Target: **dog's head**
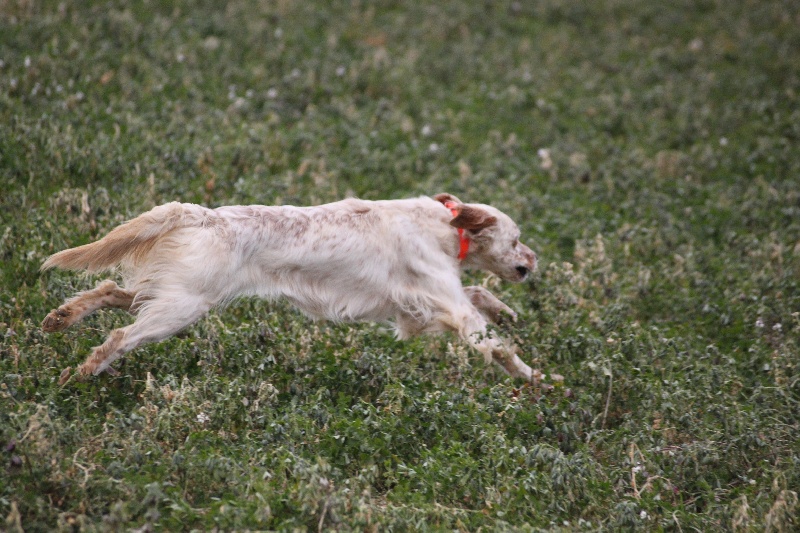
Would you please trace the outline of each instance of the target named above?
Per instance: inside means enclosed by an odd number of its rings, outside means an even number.
[[[451,226],[463,229],[466,237],[470,242],[469,252],[464,260],[465,266],[489,271],[508,281],[519,282],[524,280],[530,272],[535,271],[537,266],[537,255],[527,246],[519,242],[520,230],[510,217],[493,207],[482,204],[465,204],[450,194],[442,193],[433,198],[452,210],[455,215],[450,222]]]

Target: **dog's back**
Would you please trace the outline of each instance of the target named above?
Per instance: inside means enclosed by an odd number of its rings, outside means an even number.
[[[427,198],[372,202],[353,199],[309,208],[252,206],[216,209],[219,216],[226,220],[237,247],[237,264],[229,265],[233,270],[229,279],[239,278],[230,291],[271,298],[284,296],[311,317],[348,321],[361,320],[384,321],[394,316],[398,308],[423,295],[428,299],[450,284],[449,291],[461,289],[446,280],[458,280],[458,262],[445,253],[445,241],[452,237],[448,214],[439,203]],[[430,308],[430,301],[416,307]]]

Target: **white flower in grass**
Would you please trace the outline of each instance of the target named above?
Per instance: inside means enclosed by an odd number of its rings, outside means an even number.
[[[759,328],[763,328],[765,325],[762,319],[760,318],[758,318],[755,323],[755,327],[761,329]]]
[[[198,423],[203,424],[207,423],[211,420],[210,416],[203,412],[199,412],[196,418]]]
[[[553,167],[553,163],[550,150],[546,148],[542,148],[537,151],[537,155],[539,156],[540,160],[540,164],[541,168],[545,170],[549,170]]]

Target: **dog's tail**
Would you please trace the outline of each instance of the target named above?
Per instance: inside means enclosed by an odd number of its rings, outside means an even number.
[[[147,253],[159,238],[175,228],[202,225],[208,210],[199,206],[172,202],[155,208],[119,226],[96,242],[59,252],[49,257],[40,268],[44,270],[56,267],[69,270],[83,270],[94,272],[110,269],[131,258],[135,259]]]

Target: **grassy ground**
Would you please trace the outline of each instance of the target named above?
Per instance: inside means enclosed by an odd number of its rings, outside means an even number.
[[[72,2],[9,0],[0,5],[0,421],[0,529],[51,530],[434,529],[696,530],[787,531],[798,528],[800,464],[800,4],[792,1],[680,2],[544,0],[540,2],[396,2],[136,1]],[[214,206],[232,203],[320,203],[345,197],[398,198],[444,191],[498,206],[520,222],[525,240],[540,253],[540,274],[522,286],[474,274],[521,314],[509,331],[535,366],[564,375],[564,384],[548,394],[503,377],[450,337],[400,342],[378,326],[312,323],[284,304],[246,301],[212,314],[177,338],[139,349],[120,366],[121,376],[57,385],[60,370],[79,363],[108,330],[130,320],[118,312],[100,312],[72,331],[44,336],[39,321],[64,298],[95,283],[89,276],[38,272],[43,258],[56,251],[94,240],[119,223],[155,205],[176,199]]]

